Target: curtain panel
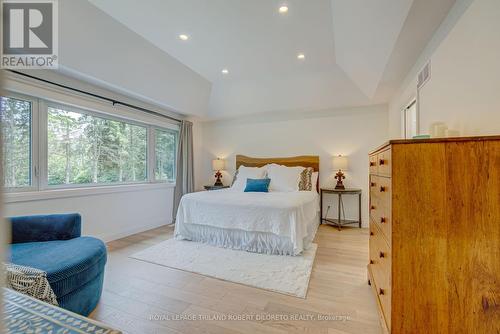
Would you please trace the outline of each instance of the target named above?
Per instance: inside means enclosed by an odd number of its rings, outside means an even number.
[[[176,179],[176,184],[174,192],[173,215],[173,223],[175,220],[180,200],[183,195],[194,191],[194,179],[193,156],[193,123],[189,121],[184,120],[181,121],[179,134],[177,158]]]

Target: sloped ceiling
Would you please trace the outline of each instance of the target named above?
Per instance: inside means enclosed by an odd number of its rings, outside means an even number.
[[[336,47],[336,62],[356,84],[367,97],[372,98],[374,95],[394,46],[408,14],[413,0],[379,0],[375,1],[357,0],[331,0],[334,38]]]
[[[312,1],[294,0],[279,1],[271,0],[149,0],[145,1],[127,0],[88,0],[94,5],[129,29],[197,73],[212,84],[207,110],[201,116],[207,118],[222,118],[269,111],[308,111],[383,103],[388,101],[398,83],[414,64],[418,56],[455,1],[451,0],[316,0]],[[289,9],[288,13],[280,14],[277,9],[285,3]],[[186,41],[181,41],[178,34],[187,34],[190,38]],[[304,60],[296,59],[299,53],[306,55]],[[220,72],[223,68],[230,70],[226,76]],[[418,21],[425,22],[425,26],[418,26]],[[167,74],[164,79],[170,80]]]

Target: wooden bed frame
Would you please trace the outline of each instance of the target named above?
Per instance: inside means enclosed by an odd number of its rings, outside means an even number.
[[[290,167],[299,166],[307,168],[307,167],[311,167],[314,171],[319,173],[319,156],[302,156],[279,158],[254,158],[242,155],[236,155],[236,170],[242,165],[248,167],[261,167],[267,164],[273,163]],[[316,189],[319,193],[319,176],[316,186]]]

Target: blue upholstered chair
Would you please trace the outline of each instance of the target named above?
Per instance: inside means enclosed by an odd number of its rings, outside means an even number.
[[[60,307],[82,315],[87,316],[96,306],[101,296],[104,274],[104,269],[107,258],[106,247],[101,240],[91,237],[81,237],[81,216],[77,214],[58,214],[56,215],[46,215],[15,217],[10,218],[12,226],[12,243],[10,247],[10,261],[15,264],[32,267],[45,271],[51,287],[56,295]]]

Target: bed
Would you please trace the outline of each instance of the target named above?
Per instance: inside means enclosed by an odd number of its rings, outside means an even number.
[[[176,239],[207,243],[215,246],[268,254],[293,255],[299,255],[310,246],[319,224],[319,198],[317,190],[318,186],[316,181],[313,191],[303,191],[285,192],[273,191],[266,193],[244,192],[230,188],[214,191],[206,191],[187,194],[182,197],[176,217],[175,234]],[[274,163],[279,165],[309,167],[317,172],[319,168],[319,156],[306,156],[287,158],[254,158],[238,155],[236,159],[236,166],[259,167]]]

